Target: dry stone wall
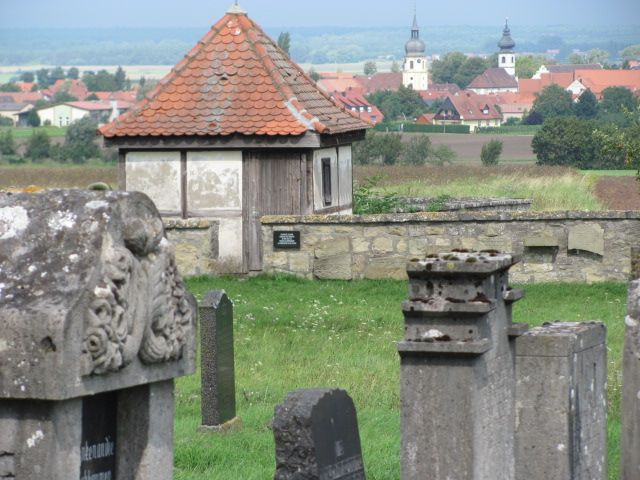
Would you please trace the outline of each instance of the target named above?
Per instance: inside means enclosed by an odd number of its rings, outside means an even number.
[[[555,281],[570,282],[627,281],[631,268],[631,247],[640,235],[640,212],[566,212],[484,212],[428,213],[355,216],[267,216],[262,218],[263,232],[263,270],[267,273],[288,273],[307,278],[332,279],[389,278],[406,279],[405,267],[408,259],[453,249],[496,250],[521,255],[523,260],[509,271],[513,282],[522,283]],[[279,231],[300,231],[300,249],[274,249],[274,233]]]

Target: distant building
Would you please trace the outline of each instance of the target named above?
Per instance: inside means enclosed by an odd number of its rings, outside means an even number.
[[[368,76],[359,75],[355,76],[355,80],[362,86],[365,94],[367,95],[379,91],[397,91],[403,83],[403,73],[384,72]]]
[[[59,127],[65,127],[82,118],[86,117],[90,117],[100,124],[105,123],[114,119],[131,108],[132,103],[120,101],[75,101],[58,104],[48,107],[42,108],[37,111],[42,124],[46,124]]]
[[[427,113],[420,115],[416,120],[416,124],[433,124],[433,121],[436,115],[437,114],[431,113]]]
[[[8,118],[12,121],[15,126],[20,126],[20,114],[24,113],[28,113],[32,108],[33,110],[33,105],[23,102],[13,102],[8,96],[6,101],[1,100],[4,97],[0,97],[0,117]]]
[[[574,80],[566,89],[578,98],[582,93],[588,89],[595,95],[598,100],[602,100],[602,95],[604,90],[609,87],[623,87],[628,89],[636,95],[640,95],[640,70],[609,70],[602,69],[598,70],[576,70],[574,74]]]
[[[433,124],[444,125],[469,125],[472,133],[479,127],[499,127],[501,124],[502,116],[493,103],[487,96],[479,95],[469,91],[465,91],[447,97],[433,119]]]
[[[341,105],[359,118],[368,122],[374,125],[384,120],[384,116],[380,110],[374,105],[369,102],[364,96],[361,89],[349,89],[342,92],[332,92],[331,97],[335,102]]]
[[[444,83],[442,84],[430,84],[429,89],[427,90],[423,90],[418,92],[424,101],[427,105],[431,105],[437,100],[442,100],[451,94],[459,93],[461,90],[457,84],[449,83]]]
[[[542,75],[549,74],[569,73],[573,74],[577,70],[601,70],[603,67],[599,64],[561,64],[557,65],[541,65],[534,75],[533,74],[532,79],[541,79]]]
[[[42,89],[42,93],[48,98],[53,99],[58,92],[65,92],[80,101],[85,100],[90,94],[89,90],[82,80],[76,79],[58,79],[53,85],[46,89]]]
[[[406,87],[411,87],[415,90],[427,90],[429,81],[428,76],[428,60],[426,54],[426,45],[419,37],[419,30],[416,13],[414,15],[413,24],[411,32],[411,37],[405,46],[405,55],[402,78],[402,84]]]
[[[518,81],[515,75],[515,57],[514,49],[516,45],[510,34],[510,29],[506,20],[502,36],[498,44],[499,49],[498,56],[498,67],[486,69],[486,71],[474,78],[467,88],[475,93],[482,95],[499,93],[518,92]]]

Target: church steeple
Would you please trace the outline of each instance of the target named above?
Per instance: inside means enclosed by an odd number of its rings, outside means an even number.
[[[417,12],[414,6],[413,23],[411,29],[411,37],[405,45],[405,58],[403,72],[403,84],[406,88],[410,86],[415,90],[428,90],[428,64],[426,54],[426,45],[420,38],[417,17]]]
[[[505,25],[503,31],[502,37],[498,43],[499,50],[499,66],[505,70],[512,76],[515,76],[515,55],[513,51],[516,45],[515,41],[512,39],[510,29],[508,23],[508,19],[505,19]]]

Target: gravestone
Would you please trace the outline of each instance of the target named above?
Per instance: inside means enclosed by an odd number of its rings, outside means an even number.
[[[195,371],[195,323],[197,306],[176,269],[173,248],[165,236],[162,220],[150,199],[139,193],[72,191],[59,190],[33,194],[0,194],[0,477],[27,480],[113,479],[124,480],[170,480],[173,475],[173,442],[174,378]]]
[[[514,339],[526,330],[526,326],[511,324],[511,305],[522,296],[522,292],[510,289],[508,282],[508,269],[518,261],[517,257],[492,251],[478,252],[455,252],[434,254],[423,260],[413,260],[406,266],[409,279],[409,300],[404,302],[405,338],[398,345],[401,362],[402,443],[402,479],[407,480],[444,480],[448,479],[481,480],[514,480],[514,446],[513,431],[515,419]]]
[[[606,381],[607,377],[606,331],[603,323],[551,323],[534,328],[516,340],[516,478],[538,480],[607,480],[607,468]]]
[[[276,444],[276,465],[275,480],[356,480],[365,479],[365,475],[355,407],[352,400],[344,390],[334,389],[302,389],[290,393],[282,404],[276,407],[274,420],[272,425]]]
[[[224,291],[209,291],[205,296],[200,306],[199,311],[201,338],[201,371],[202,393],[201,406],[202,420],[201,431],[224,431],[239,427],[240,421],[236,414],[234,364],[233,323],[233,304]]]
[[[621,475],[623,480],[640,478],[640,280],[631,281],[628,298],[625,339],[623,359],[622,419],[621,458]]]

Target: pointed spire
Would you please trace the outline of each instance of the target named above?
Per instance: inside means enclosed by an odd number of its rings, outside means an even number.
[[[505,24],[502,37],[498,44],[501,51],[506,52],[511,51],[516,45],[511,36],[510,29],[508,23],[508,18],[505,19]]]
[[[418,27],[417,18],[417,3],[418,2],[414,1],[414,13],[412,29],[416,30],[420,27]]]
[[[247,11],[238,4],[238,0],[235,0],[234,4],[228,9],[226,13],[231,14],[235,14],[246,15]]]

